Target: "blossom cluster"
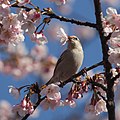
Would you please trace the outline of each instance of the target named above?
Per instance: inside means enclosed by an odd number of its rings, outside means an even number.
[[[33,41],[40,45],[43,44],[45,44],[47,41],[47,39],[43,33],[43,31],[36,31],[36,26],[40,21],[41,17],[41,13],[39,9],[32,9],[32,8],[28,11],[24,9],[19,9],[17,12],[17,14],[13,13],[11,13],[11,9],[10,9],[12,6],[9,1],[4,1],[0,3],[0,30],[0,44],[11,44],[15,45],[19,43],[24,41],[25,37],[25,33],[27,33],[27,34],[31,39]],[[30,0],[18,0],[16,4],[19,6],[22,6],[30,3]]]
[[[44,80],[49,80],[52,75],[57,59],[57,58],[51,55],[48,55],[47,45],[46,47],[45,45],[39,46],[37,45],[32,48],[30,52],[28,52],[24,44],[19,44],[16,46],[8,45],[8,46],[5,50],[9,57],[6,58],[2,60],[1,58],[0,63],[0,72],[2,72],[6,74],[10,74],[14,76],[16,78],[20,78],[25,76],[31,73],[33,73],[37,75],[40,75],[43,79]]]
[[[109,9],[108,7],[106,11],[107,15],[105,17],[104,19],[103,17],[104,21],[103,19],[104,30],[106,33],[106,35],[110,35],[111,33],[111,36],[109,40],[108,41],[109,49],[108,53],[109,55],[109,59],[110,63],[116,65],[114,66],[119,67],[120,65],[120,56],[119,58],[120,54],[120,14],[118,14],[116,9],[109,7]]]

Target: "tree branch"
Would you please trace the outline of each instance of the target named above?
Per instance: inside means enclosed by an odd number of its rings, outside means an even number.
[[[72,82],[73,79],[78,77],[84,74],[84,71],[88,71],[93,69],[99,66],[103,65],[104,62],[102,61],[100,62],[95,64],[87,68],[83,68],[81,71],[74,75],[70,78],[61,84],[60,87],[62,87],[67,84],[67,83]]]
[[[107,42],[105,35],[104,37],[104,32],[102,24],[102,16],[101,12],[102,13],[101,9],[101,5],[100,0],[94,0],[95,12],[96,19],[97,29],[99,33],[100,38],[102,47],[103,58],[105,71],[105,75],[107,82],[107,102],[108,116],[109,120],[115,120],[115,109],[114,94],[114,88],[113,90],[114,81],[111,81],[112,73],[110,71],[112,67],[108,60],[109,55],[108,54],[108,50],[109,50],[108,46],[106,42]]]
[[[43,11],[43,15],[46,15],[50,17],[50,18],[54,18],[60,20],[60,21],[69,22],[73,24],[86,26],[94,28],[98,27],[96,25],[96,24],[88,22],[83,22],[72,18],[72,19],[61,16],[58,15],[53,12],[51,13],[53,14],[49,14],[49,13]]]
[[[107,88],[103,85],[97,82],[91,81],[90,82],[91,84],[98,87],[102,88],[105,92],[107,92]]]

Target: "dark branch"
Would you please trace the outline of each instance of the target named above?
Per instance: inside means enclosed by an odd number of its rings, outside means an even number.
[[[109,39],[110,35],[111,37],[111,33],[108,37],[108,38],[106,38],[105,35],[104,30],[102,24],[102,13],[100,0],[94,0],[95,12],[96,20],[97,28],[100,38],[102,47],[103,59],[104,63],[105,75],[107,83],[107,106],[106,104],[108,111],[108,116],[109,120],[115,120],[115,109],[114,94],[114,88],[113,90],[114,81],[111,81],[112,74],[111,71],[112,67],[108,60],[109,55],[108,54],[109,47],[108,47],[107,43],[107,39]]]
[[[89,82],[94,86],[100,87],[101,88],[106,92],[107,92],[107,88],[103,85],[97,82],[91,81]]]
[[[33,9],[25,6],[18,6],[16,2],[12,4],[11,3],[11,7],[22,8],[26,10],[27,11],[31,11],[29,10]]]
[[[72,18],[72,19],[61,16],[58,15],[54,13],[50,14],[46,12],[45,11],[45,14],[43,10],[43,15],[46,15],[50,17],[50,18],[54,18],[60,20],[60,21],[69,22],[73,24],[86,26],[94,28],[96,28],[96,24],[88,22],[83,22]]]

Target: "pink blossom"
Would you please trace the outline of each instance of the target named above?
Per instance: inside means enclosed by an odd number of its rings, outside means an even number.
[[[16,115],[12,112],[12,107],[10,103],[4,100],[3,100],[1,101],[0,102],[0,119],[3,120],[8,120],[17,119]]]
[[[14,105],[12,110],[14,113],[18,113],[21,117],[26,115],[27,114],[32,114],[34,112],[34,108],[29,98],[24,98],[21,102],[20,104]]]
[[[8,45],[6,51],[10,54],[15,54],[19,56],[24,56],[28,54],[27,48],[26,47],[24,43],[24,42],[20,43],[18,45],[14,46],[10,44]]]
[[[34,22],[36,22],[40,20],[41,16],[41,12],[39,10],[33,9],[29,11],[28,14],[28,19]]]
[[[15,86],[8,86],[9,88],[9,93],[17,99],[19,98],[20,94],[20,90],[19,89],[14,87]]]
[[[120,48],[116,48],[114,49],[110,48],[109,52],[109,56],[110,55],[108,59],[111,64],[115,64],[116,66],[120,66]]]
[[[43,79],[43,80],[47,82],[52,76],[54,71],[55,66],[57,62],[57,58],[53,56],[48,56],[42,60],[41,63],[41,68],[40,72],[41,76]]]
[[[6,29],[13,27],[16,28],[20,28],[21,26],[20,21],[17,19],[18,15],[16,14],[10,13],[12,14],[10,14],[2,19],[3,28]]]
[[[106,103],[103,99],[101,99],[96,103],[95,107],[96,115],[100,114],[102,112],[107,112]]]
[[[36,45],[36,47],[35,45],[31,51],[31,54],[35,59],[40,60],[46,58],[48,54],[48,49],[46,45],[41,45],[43,46]]]
[[[22,28],[25,32],[29,34],[29,35],[34,33],[36,29],[36,28],[33,22],[32,21],[28,21],[24,23],[23,22]]]
[[[2,23],[0,23],[4,26],[1,28],[0,36],[0,40],[4,41],[6,44],[10,44],[8,43],[15,45],[19,43],[20,42],[24,41],[23,29],[22,31],[21,26],[21,24],[19,20],[17,19],[17,15],[15,14],[10,14],[2,19]]]
[[[6,4],[0,4],[0,15],[5,16],[6,16],[10,14],[10,6]]]
[[[120,47],[120,35],[119,37],[115,36],[117,37],[112,38],[112,36],[108,42],[112,48],[115,48]]]
[[[110,24],[114,25],[120,29],[120,14],[117,14],[117,10],[110,7],[106,10],[107,15],[106,18],[106,19],[109,23],[110,21]]]
[[[41,91],[41,95],[43,95],[47,96],[48,99],[53,100],[60,100],[61,98],[61,93],[59,92],[60,90],[59,86],[54,84],[51,84],[49,85]]]
[[[30,36],[31,40],[35,42],[40,45],[42,45],[48,42],[47,39],[43,33],[43,32],[39,33],[34,33],[31,35]]]
[[[54,110],[56,107],[60,106],[60,102],[62,101],[58,100],[52,100],[48,98],[45,98],[40,104],[40,105],[44,110],[48,110],[50,108]]]
[[[63,45],[68,41],[68,37],[63,28],[60,28],[58,32],[57,33],[57,37],[61,38],[60,39],[60,41]]]

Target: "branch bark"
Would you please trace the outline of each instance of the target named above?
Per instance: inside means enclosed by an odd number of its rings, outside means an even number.
[[[112,67],[108,60],[109,55],[108,54],[108,50],[109,50],[108,46],[106,42],[107,42],[105,35],[104,37],[104,32],[102,24],[102,16],[101,12],[102,13],[101,9],[101,5],[100,0],[94,0],[95,12],[96,19],[97,29],[100,37],[102,48],[103,58],[105,71],[105,75],[107,82],[107,102],[108,116],[109,120],[115,120],[115,109],[114,94],[114,88],[113,90],[114,81],[111,81],[112,73],[110,71]]]
[[[69,22],[73,24],[79,25],[86,26],[94,28],[98,27],[96,26],[97,25],[93,23],[80,21],[72,18],[72,19],[61,16],[58,15],[53,12],[52,14],[46,13],[46,12],[42,14],[45,15],[46,15],[50,17],[50,18],[54,18],[60,20],[60,21]],[[44,12],[44,11],[43,10],[43,12]]]

